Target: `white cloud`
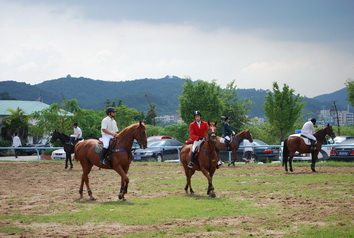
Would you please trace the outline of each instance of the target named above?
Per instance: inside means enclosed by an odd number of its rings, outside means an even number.
[[[191,25],[163,24],[152,24],[136,21],[93,21],[81,18],[80,9],[56,7],[43,5],[23,5],[3,1],[0,13],[0,61],[1,71],[0,80],[10,80],[25,81],[32,84],[68,75],[89,77],[96,79],[120,81],[142,78],[160,78],[166,75],[189,76],[194,80],[199,79],[211,81],[216,78],[222,86],[235,79],[238,88],[255,88],[270,89],[273,82],[286,83],[300,93],[311,97],[343,88],[345,80],[353,75],[353,55],[325,44],[279,41],[261,38],[260,31],[238,32],[225,28],[221,28],[215,31],[203,31]]]

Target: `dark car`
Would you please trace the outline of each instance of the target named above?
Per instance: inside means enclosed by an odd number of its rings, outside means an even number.
[[[254,147],[254,152],[253,156],[254,162],[263,162],[263,163],[275,161],[279,161],[279,148],[277,147],[273,147],[262,141],[254,138],[253,143],[256,146],[261,146],[259,147]],[[229,161],[229,152],[227,151],[220,151],[220,156],[223,161]],[[240,148],[237,151],[237,162],[244,162],[242,159],[243,152],[243,148]],[[243,145],[243,142],[240,142],[240,147]],[[232,159],[232,154],[231,157]]]
[[[51,140],[43,138],[38,141],[32,144],[26,144],[25,148],[26,147],[50,147],[49,141]],[[37,150],[35,149],[25,149],[21,150],[24,152],[21,152],[28,155],[37,154]],[[41,154],[44,150],[45,149],[39,149],[39,154]]]
[[[173,147],[171,149],[171,146],[176,146],[180,147],[184,144],[179,141],[174,139],[161,139],[157,140],[148,142],[148,148],[144,149],[136,149],[134,152],[134,160],[137,161],[153,161],[162,162],[168,160],[178,160],[178,150],[180,149]]]
[[[174,139],[170,136],[151,136],[147,138],[147,141],[148,143],[153,141],[157,141],[163,139]]]
[[[354,139],[346,139],[348,140],[344,140],[340,143],[336,144],[336,146],[333,146],[330,152],[329,162],[330,161],[348,161],[346,162],[354,161]]]

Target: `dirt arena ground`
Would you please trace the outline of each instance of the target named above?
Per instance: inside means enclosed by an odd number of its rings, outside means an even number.
[[[79,201],[78,189],[81,175],[81,166],[75,163],[73,170],[64,170],[62,163],[0,162],[0,210],[2,215],[19,213],[24,214],[56,214],[66,211],[76,212]],[[163,229],[167,230],[188,225],[201,225],[208,224],[208,220],[202,219],[191,221],[179,221],[162,224],[144,225],[94,224],[87,224],[64,226],[57,223],[26,223],[22,224],[0,218],[0,226],[14,226],[35,233],[0,233],[0,236],[19,237],[54,237],[111,236],[127,234],[138,231]],[[290,221],[314,221],[322,215],[335,215],[339,213],[344,213],[353,218],[354,205],[351,200],[342,201],[338,199],[330,202],[325,199],[295,199],[291,197],[287,199],[281,199],[277,197],[261,195],[256,192],[242,194],[243,199],[253,199],[259,197],[259,204],[280,204],[286,209],[292,207],[308,207],[308,212],[287,217],[286,213],[281,214],[282,218]],[[100,170],[96,166],[90,176],[90,182],[97,202],[117,201],[118,185],[118,179],[114,171]],[[263,222],[261,217],[257,222],[246,215],[244,216],[230,217],[213,220],[215,224],[221,223],[226,224],[252,223]],[[141,168],[131,176],[131,183],[137,183],[139,178],[144,175],[144,166],[150,170],[158,170],[162,166],[154,165],[147,165],[133,164],[134,168]],[[354,174],[354,166],[346,167],[320,167],[321,173]],[[183,191],[152,193],[150,196],[162,197],[168,195],[183,195]],[[131,189],[126,198],[147,196],[142,191]],[[309,173],[309,167],[296,167],[296,173],[301,174]],[[97,192],[99,186],[110,187],[116,190]],[[227,192],[218,191],[218,196],[228,197]],[[182,167],[173,173],[179,174],[183,177]],[[264,169],[274,170],[274,166],[264,165]],[[329,189],[325,184],[316,184],[324,189]],[[249,229],[255,229],[253,234],[257,234],[256,228],[250,225]],[[271,236],[283,236],[275,231]],[[164,172],[159,170],[159,176],[163,176]],[[170,170],[165,172],[166,176],[171,174]],[[235,169],[226,166],[224,170]],[[354,198],[354,193],[346,194]],[[251,173],[243,176],[255,176]],[[246,165],[243,169],[247,169]],[[87,200],[83,202],[91,202]]]

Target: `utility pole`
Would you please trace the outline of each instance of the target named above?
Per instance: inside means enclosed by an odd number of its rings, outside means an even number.
[[[336,105],[335,101],[336,103],[335,99],[333,102],[334,106],[334,109],[336,113],[337,122],[338,130],[338,136],[340,136],[340,129],[339,118],[338,111]]]

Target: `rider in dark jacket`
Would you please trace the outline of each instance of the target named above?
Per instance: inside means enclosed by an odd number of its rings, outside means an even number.
[[[228,150],[230,147],[231,136],[234,135],[235,135],[235,133],[231,128],[230,123],[229,125],[230,121],[230,118],[226,116],[224,119],[223,125],[222,128],[222,134],[225,140],[225,143]]]

